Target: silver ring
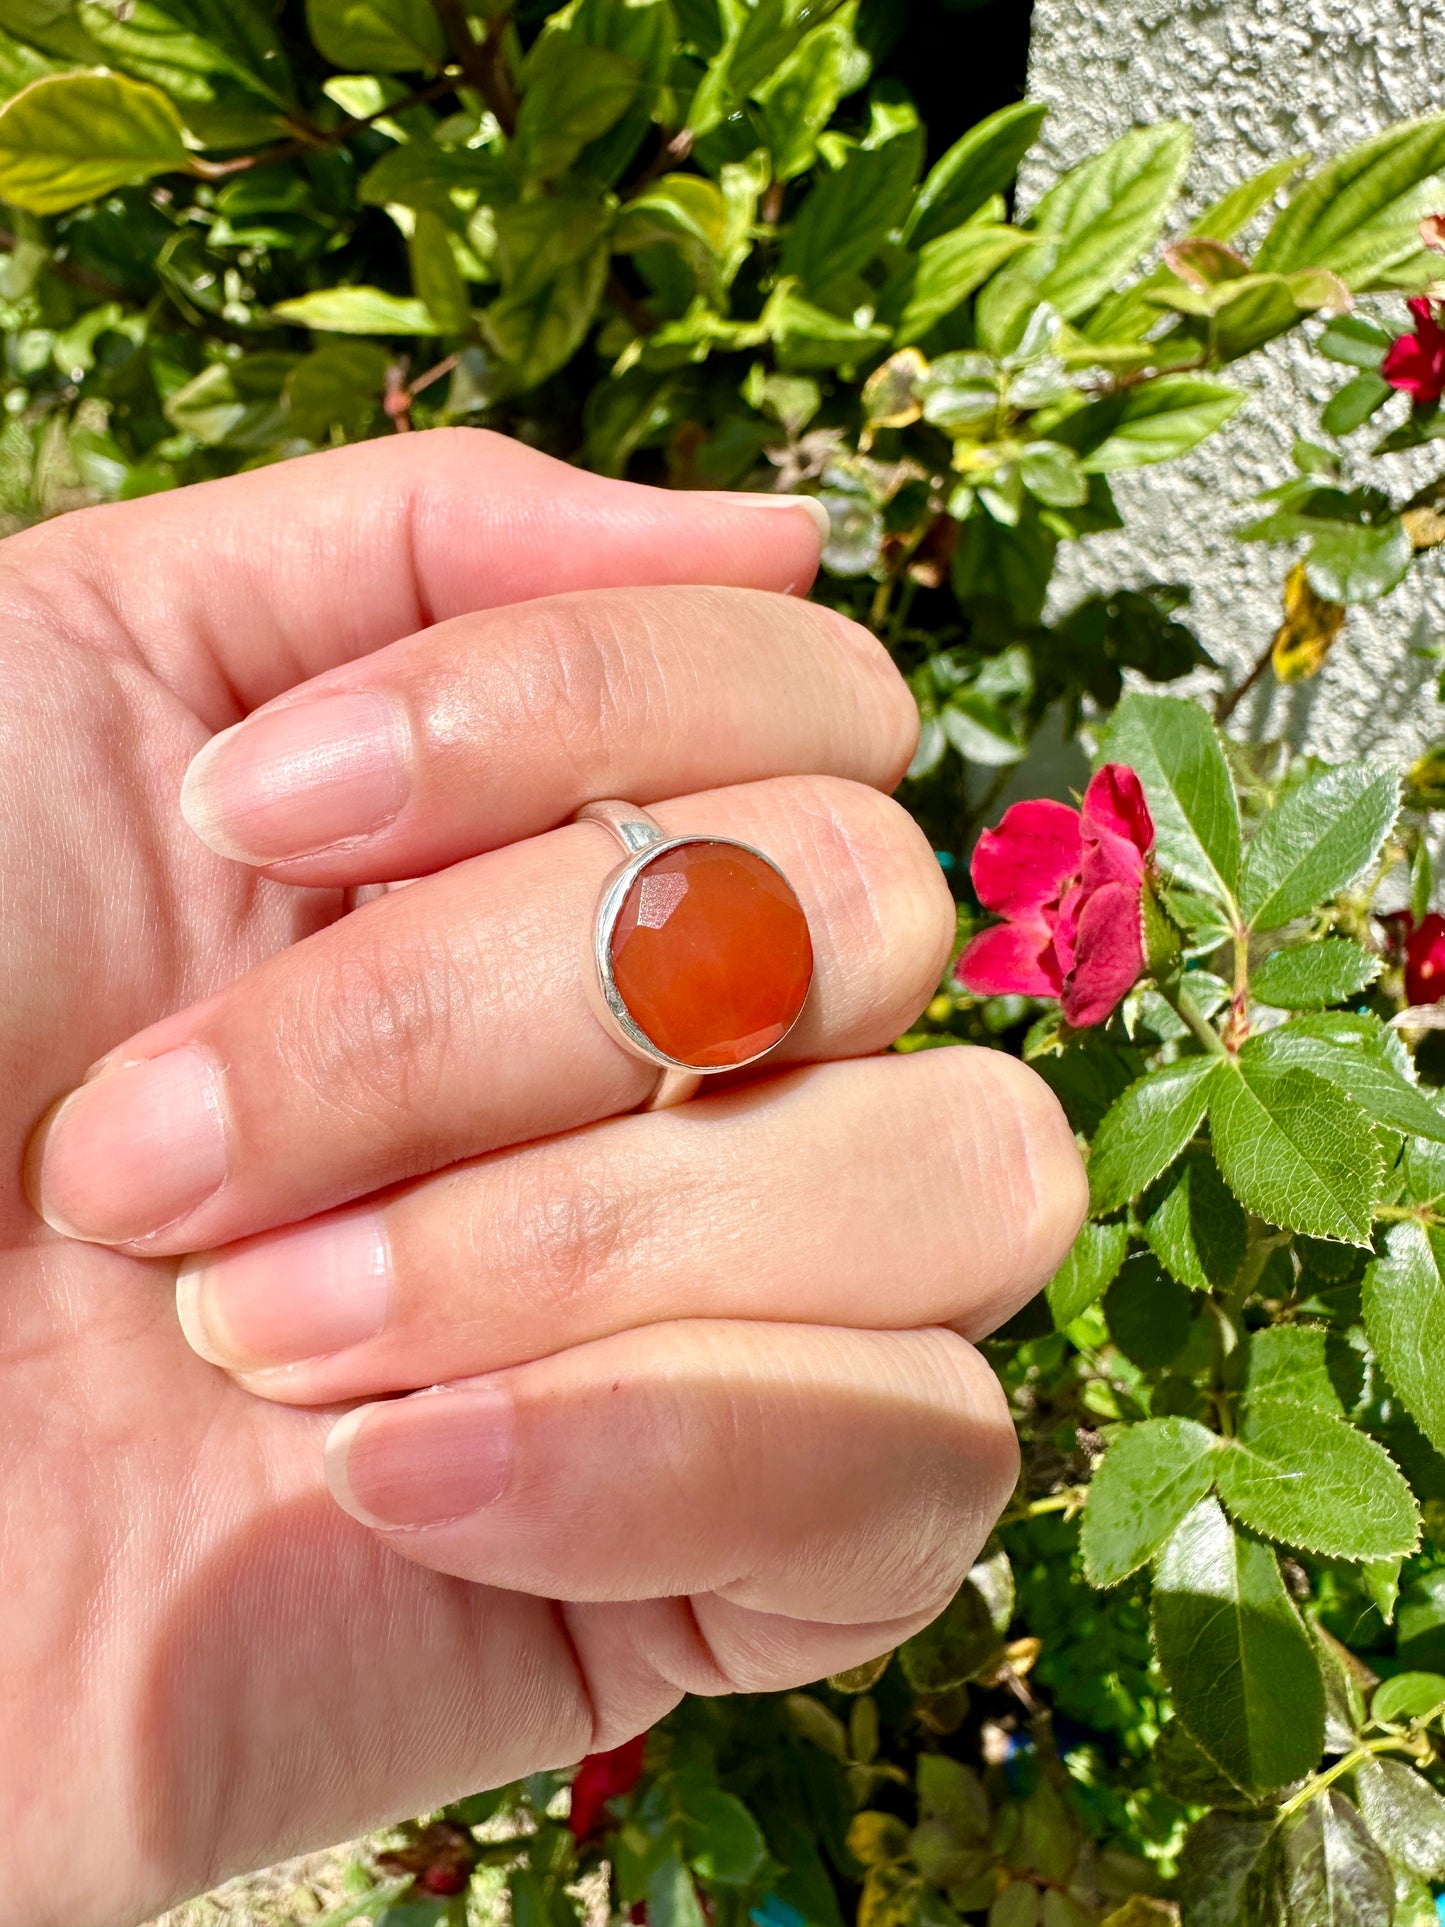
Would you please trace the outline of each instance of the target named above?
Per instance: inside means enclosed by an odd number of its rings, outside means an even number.
[[[694,1096],[705,1077],[756,1063],[775,1049],[796,1023],[806,1000],[812,976],[812,946],[805,916],[787,877],[766,853],[733,839],[695,834],[670,837],[645,810],[620,800],[602,800],[579,808],[572,820],[598,822],[620,842],[625,857],[603,882],[592,929],[586,984],[595,1013],[624,1049],[662,1070],[657,1087],[639,1110],[674,1107]],[[706,1002],[707,979],[720,968],[703,929],[673,920],[688,917],[689,881],[681,865],[665,860],[687,850],[706,852],[723,860],[708,863],[691,890],[727,887],[742,905],[754,905],[758,932],[773,972],[769,981],[760,970],[744,978],[741,998],[755,1027],[739,1038],[721,1035],[722,1011]],[[685,1025],[667,1017],[665,996],[641,997],[646,968],[625,955],[640,931],[660,934],[671,925],[676,934],[672,946],[693,974],[694,997],[703,1007],[689,1011]],[[746,1045],[765,1038],[758,1049]]]

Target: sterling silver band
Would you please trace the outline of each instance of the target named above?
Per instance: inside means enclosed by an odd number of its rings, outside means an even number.
[[[673,1107],[691,1100],[704,1080],[698,1072],[669,1064],[643,1039],[614,990],[609,994],[610,971],[606,953],[605,910],[611,898],[624,896],[634,868],[631,860],[673,841],[646,810],[620,800],[612,799],[589,803],[575,813],[574,821],[594,821],[610,831],[630,860],[604,885],[604,915],[599,918],[593,946],[597,981],[612,1027],[634,1053],[662,1066],[660,1078],[650,1096],[635,1108],[645,1113]]]

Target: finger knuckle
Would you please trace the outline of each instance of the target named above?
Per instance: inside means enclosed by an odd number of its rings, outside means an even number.
[[[635,1253],[638,1242],[637,1201],[614,1186],[603,1185],[587,1173],[550,1155],[514,1160],[501,1220],[502,1234],[507,1243],[509,1276],[533,1313],[576,1308],[578,1302],[602,1290],[626,1253]]]
[[[552,598],[524,607],[522,646],[518,652],[519,706],[531,729],[544,731],[548,749],[585,787],[595,781],[600,759],[612,744],[626,742],[655,723],[657,683],[645,673],[651,654],[634,618],[633,606],[624,596],[575,595]]]
[[[1007,1399],[1000,1382],[974,1347],[957,1334],[939,1327],[909,1335],[915,1343],[920,1380],[928,1383],[940,1421],[934,1452],[920,1465],[917,1488],[918,1530],[905,1537],[900,1556],[912,1564],[899,1591],[899,1613],[946,1605],[966,1576],[1015,1487],[1020,1470],[1020,1451]]]
[[[1008,1315],[1052,1277],[1064,1259],[1088,1210],[1087,1181],[1081,1157],[1057,1097],[1031,1068],[1002,1051],[963,1049],[931,1054],[919,1063],[925,1080],[938,1086],[927,1108],[939,1127],[932,1143],[941,1163],[940,1196],[953,1199],[961,1285],[967,1283],[979,1331]],[[989,1280],[979,1279],[981,1227],[987,1238]]]

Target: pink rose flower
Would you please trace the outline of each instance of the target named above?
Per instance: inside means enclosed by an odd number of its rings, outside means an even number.
[[[585,1840],[598,1828],[608,1801],[630,1791],[641,1777],[647,1734],[643,1733],[615,1749],[585,1757],[573,1779],[568,1827],[577,1840]]]
[[[970,940],[955,966],[956,980],[978,995],[1016,994],[1059,998],[1065,1020],[1078,1029],[1104,1022],[1144,968],[1143,895],[1155,828],[1137,775],[1125,765],[1103,766],[1090,781],[1079,810],[1042,798],[1012,805],[996,828],[982,833],[974,853],[970,874],[982,905],[1007,919]]]
[[[1431,302],[1417,297],[1407,304],[1417,323],[1416,332],[1396,338],[1381,364],[1381,374],[1390,385],[1409,394],[1416,405],[1435,405],[1445,392],[1445,331],[1436,320]]]

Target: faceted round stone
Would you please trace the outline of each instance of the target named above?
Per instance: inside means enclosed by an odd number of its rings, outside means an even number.
[[[812,946],[804,912],[789,884],[763,859],[732,843],[696,840],[656,857],[634,879],[613,929],[611,959],[615,984],[635,1023],[666,1056],[698,1069],[742,1064],[766,1051],[785,1034],[802,1009],[812,976]]]

